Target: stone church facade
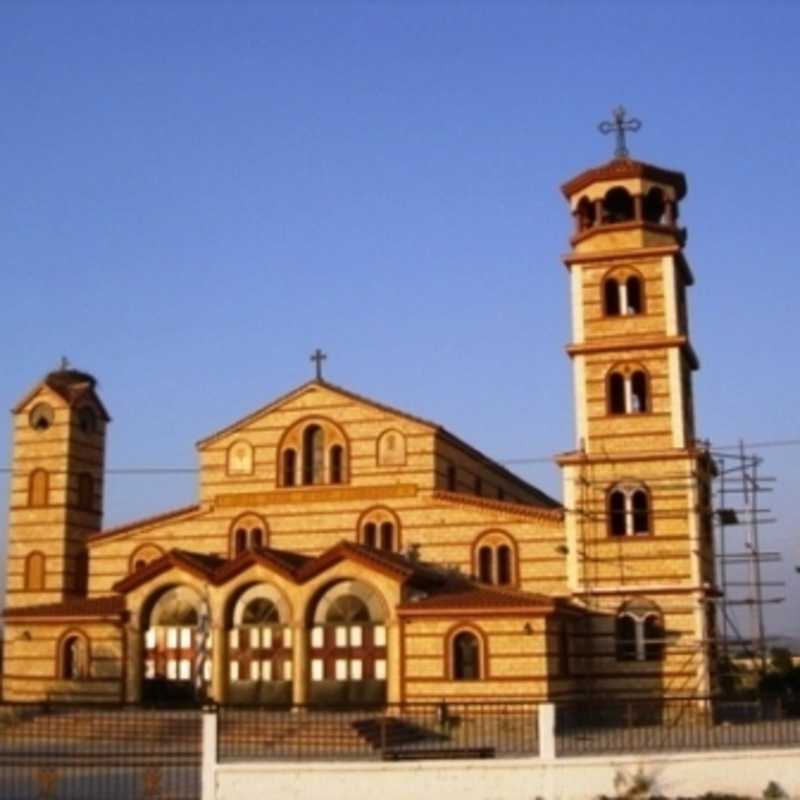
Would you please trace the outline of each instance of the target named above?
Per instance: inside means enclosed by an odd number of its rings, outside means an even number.
[[[197,443],[200,474],[197,503],[111,529],[102,528],[105,435],[110,420],[91,375],[65,367],[48,375],[13,408],[14,439],[8,535],[8,577],[4,622],[3,695],[6,700],[98,700],[135,702],[203,697],[229,703],[345,705],[372,703],[709,694],[714,691],[714,565],[709,486],[715,466],[695,441],[691,381],[698,364],[689,339],[685,290],[693,283],[677,213],[686,189],[683,175],[623,157],[579,174],[562,187],[576,224],[567,264],[573,311],[573,336],[567,350],[574,368],[577,449],[556,456],[565,480],[562,505],[438,425],[316,378]]]

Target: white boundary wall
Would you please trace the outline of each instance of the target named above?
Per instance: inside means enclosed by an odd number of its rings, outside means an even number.
[[[548,711],[540,721],[541,758],[399,762],[264,762],[216,763],[216,715],[204,716],[203,800],[354,800],[410,800],[586,800],[602,795],[622,795],[639,773],[650,783],[646,795],[695,796],[711,791],[760,798],[769,781],[777,782],[790,798],[800,798],[800,748],[713,751],[617,756],[554,758],[552,734],[541,740],[549,721]],[[628,782],[619,784],[620,776]]]

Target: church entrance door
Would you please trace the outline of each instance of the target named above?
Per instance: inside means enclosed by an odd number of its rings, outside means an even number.
[[[332,707],[350,707],[384,705],[386,698],[387,659],[386,627],[383,619],[382,606],[366,597],[363,585],[348,583],[335,586],[326,604],[321,601],[310,632],[310,689],[309,696],[311,704]]]
[[[212,664],[210,634],[204,634],[201,629],[201,600],[192,589],[185,587],[175,587],[165,592],[156,602],[152,609],[144,636],[144,662],[142,698],[145,703],[169,704],[178,703],[193,703],[202,700],[211,679]]]

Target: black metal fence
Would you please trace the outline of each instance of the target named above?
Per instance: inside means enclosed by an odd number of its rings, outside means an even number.
[[[698,698],[644,699],[607,702],[561,703],[556,708],[556,750],[558,756],[658,752],[669,751],[798,746],[800,742],[800,703],[788,703],[777,700],[730,701]]]
[[[201,715],[199,710],[155,710],[121,706],[85,706],[41,704],[0,704],[0,797],[4,800],[142,800],[146,799],[196,800],[200,797]]]
[[[261,708],[224,707],[218,710],[218,759],[222,762],[242,760],[397,760],[435,758],[484,758],[538,755],[537,720],[537,704],[521,702],[497,702],[491,703],[389,704],[381,709],[341,710],[298,707],[288,710]]]

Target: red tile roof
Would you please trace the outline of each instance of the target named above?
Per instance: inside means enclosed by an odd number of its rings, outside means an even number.
[[[27,618],[49,618],[94,617],[115,616],[121,614],[125,609],[124,598],[119,595],[110,595],[92,598],[80,598],[67,600],[63,602],[5,609],[3,615],[6,619]]]

